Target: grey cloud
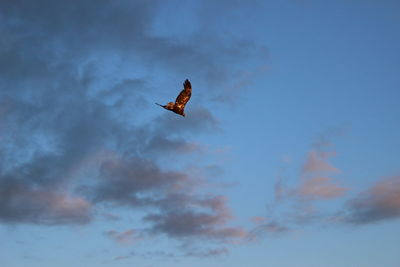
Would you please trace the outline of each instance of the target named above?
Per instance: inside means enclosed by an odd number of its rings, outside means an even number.
[[[266,235],[269,236],[284,234],[292,231],[292,229],[285,224],[274,220],[273,221],[263,222],[258,223],[258,225],[251,230],[246,236],[247,240],[253,241],[258,239]],[[267,221],[267,218],[262,221]]]
[[[222,36],[209,30],[199,30],[193,33],[182,36],[161,37],[152,33],[152,26],[158,18],[157,11],[164,3],[160,1],[136,1],[132,2],[120,1],[70,1],[55,4],[53,1],[43,0],[34,2],[26,1],[5,1],[3,5],[3,13],[7,26],[6,31],[11,37],[9,42],[19,38],[23,43],[15,50],[16,58],[2,61],[8,63],[10,72],[14,67],[23,69],[14,69],[14,74],[18,75],[22,71],[32,76],[31,66],[26,64],[26,55],[17,51],[27,51],[32,64],[47,66],[49,57],[54,62],[66,61],[80,61],[98,57],[99,53],[108,55],[110,50],[124,61],[132,61],[152,68],[157,67],[174,69],[177,73],[191,73],[199,76],[210,84],[220,86],[222,81],[227,81],[230,76],[232,63],[239,62],[245,59],[249,52],[257,50],[251,42],[240,39],[225,40],[229,35]],[[206,24],[210,16],[199,16],[195,18],[202,24]],[[228,11],[224,14],[219,13],[214,17],[222,19],[228,15]],[[211,94],[219,92],[213,89],[206,91]],[[35,69],[35,71],[45,71],[44,67]],[[42,44],[42,40],[46,40],[46,44]],[[203,3],[205,7],[210,3]]]
[[[105,218],[107,220],[113,221],[117,221],[121,219],[120,217],[114,214],[106,212],[102,212],[104,213],[101,213],[101,216]]]
[[[94,202],[109,202],[136,207],[152,205],[167,192],[171,191],[179,184],[183,184],[187,182],[188,178],[186,174],[178,172],[161,170],[154,162],[140,158],[125,159],[123,158],[116,158],[118,159],[105,161],[100,168],[100,182],[88,193],[92,194]]]
[[[136,128],[134,137],[137,144],[135,149],[140,151],[141,155],[150,156],[153,158],[162,157],[166,158],[172,154],[176,156],[193,153],[200,153],[204,151],[204,146],[198,143],[189,141],[191,136],[206,133],[217,132],[220,130],[219,123],[209,111],[200,107],[198,107],[190,110],[190,115],[187,116],[184,121],[173,114],[167,113],[162,110],[160,111],[165,113],[154,119],[151,124],[147,124]]]
[[[144,217],[144,221],[151,222],[152,226],[146,230],[151,233],[164,233],[171,237],[181,238],[192,237],[197,237],[202,239],[206,239],[225,242],[232,240],[240,240],[246,235],[246,231],[239,227],[231,227],[224,225],[231,219],[231,215],[226,203],[226,199],[221,196],[212,196],[200,199],[192,197],[182,201],[182,197],[179,201],[173,202],[175,205],[169,205],[159,213],[151,213]],[[172,203],[167,197],[166,203]],[[201,208],[195,209],[196,206]]]
[[[361,193],[356,197],[348,201],[343,211],[338,216],[339,220],[349,223],[359,225],[364,224],[375,223],[387,220],[392,220],[400,218],[400,177],[398,176],[391,177],[382,179],[370,188]]]
[[[174,259],[178,257],[178,255],[171,252],[168,252],[157,250],[153,251],[149,251],[145,252],[142,253],[133,251],[128,254],[115,257],[114,258],[113,260],[116,261],[121,260],[125,260],[134,257],[140,257],[145,259],[149,259],[160,258],[164,260],[169,260]]]
[[[197,257],[201,258],[212,257],[219,257],[229,253],[228,248],[222,247],[218,247],[216,248],[207,249],[191,248],[186,248],[182,250],[188,250],[182,254],[176,254],[171,252],[159,251],[161,250],[142,252],[143,253],[137,252],[131,252],[128,254],[115,257],[113,260],[116,261],[129,259],[133,257],[140,257],[146,259],[150,259],[159,258],[165,260],[176,260],[182,257]]]
[[[115,230],[109,230],[104,232],[104,235],[112,239],[118,243],[123,244],[127,244],[131,243],[140,239],[136,230],[132,229],[121,232],[119,232]]]
[[[202,150],[200,145],[190,140],[195,135],[221,129],[211,106],[192,105],[188,107],[190,112],[184,120],[160,110],[161,115],[149,121],[148,107],[155,101],[155,95],[164,90],[167,85],[160,86],[163,76],[194,79],[198,100],[202,103],[223,91],[224,86],[235,83],[232,66],[242,62],[256,49],[252,42],[224,36],[218,32],[201,30],[176,36],[160,36],[152,29],[161,6],[169,4],[162,1],[99,1],[3,0],[0,5],[0,88],[0,191],[0,221],[4,223],[27,223],[51,225],[84,224],[96,219],[94,210],[103,203],[106,207],[118,205],[133,209],[138,208],[148,214],[142,219],[148,223],[142,232],[159,233],[182,239],[193,237],[210,240],[225,241],[241,238],[246,232],[241,228],[227,226],[232,218],[226,200],[214,195],[204,195],[195,190],[199,183],[194,175],[158,164],[158,159],[168,152],[178,161],[178,154]],[[194,18],[201,26],[208,20],[203,16]],[[150,214],[144,208],[152,207]],[[119,232],[110,235],[118,238]],[[183,229],[176,229],[175,222]]]
[[[130,258],[131,257],[133,256],[131,255],[122,255],[124,256],[120,255],[122,256],[117,256],[113,258],[114,261],[125,260]]]
[[[268,233],[281,233],[286,232],[290,230],[288,227],[281,225],[276,222],[270,222],[265,224],[259,227],[263,228],[262,229]]]
[[[223,248],[216,248],[203,251],[191,251],[186,253],[185,256],[196,257],[204,258],[205,257],[214,257],[221,256],[227,254],[228,254],[229,250],[227,248],[221,247]]]
[[[201,151],[201,146],[195,143],[188,142],[182,138],[176,139],[169,138],[162,135],[152,136],[152,137],[145,146],[143,152],[148,153],[164,153],[164,157],[166,152],[175,152],[185,154],[197,151]]]
[[[178,135],[184,133],[196,134],[197,133],[206,131],[214,131],[219,130],[219,124],[217,120],[209,110],[201,107],[195,107],[187,117],[185,121],[181,120],[175,116],[172,116],[168,113],[164,115],[157,118],[154,123],[155,130],[161,133],[165,134]]]
[[[0,221],[11,223],[23,223],[46,224],[50,225],[57,224],[85,224],[90,222],[92,218],[91,209],[91,204],[81,197],[70,196],[64,193],[32,188],[16,180],[2,177],[0,181]]]

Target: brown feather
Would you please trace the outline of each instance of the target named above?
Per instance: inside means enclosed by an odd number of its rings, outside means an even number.
[[[169,105],[173,103],[169,103],[168,105],[163,106],[159,104],[157,104],[180,115],[185,116],[184,111],[186,105],[189,100],[190,100],[191,96],[191,84],[189,80],[187,78],[183,84],[184,88],[177,97],[174,105]]]

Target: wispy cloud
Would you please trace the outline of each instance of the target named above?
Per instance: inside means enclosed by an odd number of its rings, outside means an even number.
[[[224,255],[228,253],[229,252],[227,248],[221,247],[223,248],[208,249],[210,250],[200,251],[191,251],[185,254],[185,256],[194,257],[198,257],[202,258],[207,257],[215,257]]]
[[[268,237],[273,236],[275,236],[288,233],[292,231],[292,229],[287,226],[287,223],[282,223],[275,220],[276,221],[269,220],[265,218],[262,223],[260,219],[260,221],[258,221],[256,226],[246,235],[246,239],[250,241],[254,241],[258,240],[263,237],[268,236]],[[262,217],[257,217],[260,218]]]
[[[324,177],[311,177],[313,178],[308,178],[301,182],[301,184],[295,189],[294,194],[301,198],[308,199],[330,199],[340,197],[344,195],[347,190],[347,188],[338,185],[334,183],[332,178]]]
[[[330,153],[313,150],[309,152],[307,159],[302,169],[303,173],[322,172],[339,172],[339,170],[331,165],[328,160],[331,156],[335,154],[336,153]]]
[[[298,228],[305,224],[324,221],[325,217],[330,215],[326,212],[322,212],[317,208],[321,202],[344,197],[348,189],[340,184],[338,180],[332,176],[339,174],[341,171],[330,162],[331,157],[336,155],[333,146],[328,140],[328,134],[320,136],[313,144],[310,150],[300,166],[297,175],[289,176],[284,172],[289,168],[283,168],[277,177],[274,187],[274,202],[268,206],[268,213],[266,217],[260,216],[256,217],[256,225],[249,235],[250,239],[257,239],[259,236],[294,232]]]
[[[141,239],[140,238],[137,231],[133,229],[132,229],[124,231],[120,232],[119,232],[115,230],[109,230],[104,232],[105,235],[120,244],[129,244],[137,241]]]
[[[339,169],[335,167],[330,163],[329,159],[336,154],[335,151],[320,151],[320,145],[314,145],[315,149],[312,149],[308,154],[301,168],[301,172],[298,174],[297,185],[290,187],[288,187],[285,183],[287,179],[283,179],[282,173],[278,178],[275,185],[275,199],[278,201],[284,198],[297,198],[297,200],[306,201],[312,201],[335,198],[343,196],[348,189],[340,185],[334,178],[330,177],[333,174],[341,173]]]
[[[337,209],[320,211],[317,206],[320,202],[338,198],[342,198],[348,193],[349,189],[341,185],[333,176],[341,173],[340,169],[336,168],[330,161],[330,158],[336,155],[332,144],[323,135],[319,140],[314,143],[313,147],[300,169],[296,185],[288,185],[288,178],[281,174],[278,177],[274,187],[275,197],[275,202],[269,206],[273,213],[271,211],[271,218],[267,217],[257,217],[253,220],[257,225],[250,233],[250,237],[256,238],[269,232],[288,232],[305,224],[314,223],[324,224],[329,223],[342,223],[356,225],[372,224],[384,221],[400,219],[400,176],[385,177],[379,180],[372,186],[347,200],[342,208],[338,213]]]

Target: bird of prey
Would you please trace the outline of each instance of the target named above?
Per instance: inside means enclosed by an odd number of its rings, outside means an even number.
[[[178,96],[175,101],[175,103],[171,102],[170,101],[167,105],[163,105],[156,103],[154,103],[164,108],[182,116],[185,116],[184,109],[191,96],[191,92],[192,90],[190,80],[186,79],[183,84],[184,89],[182,90]]]

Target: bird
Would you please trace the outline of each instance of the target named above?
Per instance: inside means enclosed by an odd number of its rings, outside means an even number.
[[[183,89],[177,97],[174,104],[172,101],[165,105],[162,105],[158,103],[154,103],[160,106],[177,114],[185,117],[184,109],[191,96],[192,89],[190,81],[186,79],[183,84],[184,89]]]

